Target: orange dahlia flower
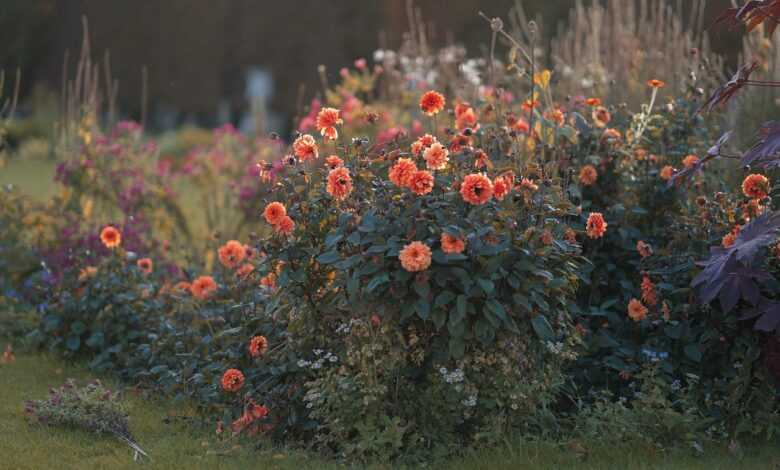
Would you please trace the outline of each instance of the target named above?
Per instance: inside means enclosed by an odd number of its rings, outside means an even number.
[[[218,249],[218,258],[223,266],[230,269],[235,269],[243,262],[246,256],[246,250],[243,244],[235,240],[230,240]]]
[[[743,180],[742,185],[743,194],[747,197],[755,199],[763,199],[768,195],[770,188],[769,180],[764,175],[758,174],[750,174]]]
[[[670,165],[665,165],[660,171],[659,175],[662,180],[666,181],[670,180],[673,176],[675,171],[673,167]]]
[[[142,272],[146,274],[150,274],[153,270],[153,263],[151,259],[149,258],[142,258],[137,261],[137,266]]]
[[[590,186],[594,184],[597,180],[598,176],[597,170],[591,165],[584,165],[580,171],[579,176],[579,181],[585,186]]]
[[[316,118],[316,127],[324,138],[334,140],[338,138],[338,132],[336,128],[337,125],[343,124],[343,121],[340,117],[340,111],[335,108],[325,107],[320,110]]]
[[[240,370],[231,368],[226,371],[223,375],[221,381],[222,389],[228,392],[237,392],[243,387],[245,379],[243,374]]]
[[[585,100],[586,105],[594,107],[603,105],[601,99],[592,97]]]
[[[415,241],[405,246],[399,253],[399,258],[403,268],[410,272],[418,272],[426,270],[431,265],[431,251],[428,246],[418,241]]]
[[[487,167],[492,168],[492,164],[487,153],[482,150],[475,151],[475,156],[474,167],[479,169],[480,168],[485,168]]]
[[[594,120],[597,127],[603,127],[611,121],[611,115],[609,111],[605,107],[601,106],[596,106],[592,112],[592,116]]]
[[[181,281],[174,285],[174,291],[186,292],[190,292],[191,290],[191,283],[185,281]]]
[[[554,237],[552,233],[549,229],[545,229],[547,230],[544,230],[540,237],[540,239],[543,245],[548,246],[552,244],[554,240]]]
[[[416,156],[420,155],[421,152],[429,147],[434,143],[438,142],[436,138],[429,134],[425,134],[417,139],[411,146],[411,153]]]
[[[121,234],[118,229],[110,225],[103,228],[100,234],[100,238],[102,242],[106,247],[111,249],[115,248],[119,246],[121,242]]]
[[[648,309],[639,300],[634,298],[635,299],[631,299],[628,305],[628,314],[631,319],[638,322],[642,320],[647,317]]]
[[[430,193],[434,186],[434,177],[430,172],[423,170],[413,172],[408,181],[408,186],[411,191],[418,195],[424,195]]]
[[[335,155],[330,155],[332,156],[328,156],[325,160],[326,164],[331,170],[339,167],[343,165],[343,160],[339,157]]]
[[[657,304],[657,293],[655,287],[655,285],[646,274],[643,278],[641,285],[641,300],[648,305],[653,306]]]
[[[602,142],[613,143],[619,143],[622,138],[622,134],[617,129],[609,128],[602,133],[601,140]]]
[[[298,137],[293,144],[293,150],[295,154],[301,161],[305,161],[318,158],[318,148],[316,142],[312,136],[308,134],[305,134]]]
[[[419,104],[421,110],[428,116],[433,116],[443,110],[445,106],[445,99],[443,95],[435,91],[428,91],[422,95]]]
[[[261,278],[260,283],[261,286],[273,290],[276,288],[276,274],[272,273],[270,273],[265,276]]]
[[[190,290],[193,296],[198,299],[204,300],[210,297],[217,289],[217,284],[211,276],[200,276],[191,283]]]
[[[254,336],[250,341],[248,346],[248,350],[251,357],[255,358],[263,355],[267,352],[268,346],[268,342],[265,336]]]
[[[391,168],[389,172],[389,178],[397,187],[407,187],[409,179],[413,173],[417,171],[417,166],[413,160],[406,158],[400,158]]]
[[[741,225],[736,225],[732,230],[732,231],[725,235],[722,239],[722,246],[725,248],[730,248],[735,242],[741,230]]]
[[[463,200],[473,205],[481,205],[486,203],[492,198],[494,190],[492,181],[485,175],[480,173],[479,173],[467,175],[462,182],[460,192]]]
[[[652,255],[653,251],[651,246],[640,239],[637,243],[637,250],[642,258],[646,258]]]
[[[423,156],[426,162],[427,168],[431,170],[441,170],[445,169],[449,160],[449,151],[440,144],[439,142],[434,143],[424,151]]]
[[[608,225],[605,221],[602,214],[597,212],[594,212],[589,214],[586,225],[586,231],[589,237],[594,239],[603,237]]]
[[[493,195],[498,201],[502,201],[511,190],[511,184],[507,182],[506,178],[496,178],[493,182]]]
[[[241,278],[245,278],[246,277],[254,271],[255,267],[250,263],[246,263],[241,266],[241,267],[237,269],[235,273],[237,277]]]
[[[460,108],[461,109],[456,108],[456,127],[459,131],[463,131],[468,128],[474,129],[478,128],[478,117],[476,113],[472,107],[468,105],[464,107]]]
[[[529,133],[530,129],[529,123],[524,119],[520,118],[516,120],[512,126],[513,129],[517,132],[525,134]]]
[[[344,200],[353,190],[353,185],[349,170],[347,167],[339,167],[330,171],[327,180],[327,191],[331,196],[337,200]]]
[[[695,155],[689,155],[684,158],[682,162],[685,167],[689,169],[691,168],[699,162],[699,158]]]
[[[452,254],[457,254],[462,253],[465,249],[465,243],[463,239],[446,233],[442,233],[441,238],[441,245],[443,253]]]
[[[285,215],[280,221],[279,223],[274,226],[276,232],[286,236],[292,234],[295,228],[295,223],[291,217]]]
[[[272,225],[276,225],[287,215],[285,206],[279,202],[270,202],[266,207],[264,211],[264,217],[268,223]]]
[[[97,274],[98,270],[96,267],[91,266],[87,266],[87,267],[81,269],[78,277],[78,281],[82,282],[93,277]]]

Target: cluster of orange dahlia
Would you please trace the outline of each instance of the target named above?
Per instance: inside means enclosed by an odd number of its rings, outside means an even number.
[[[278,202],[271,202],[266,207],[264,211],[264,216],[267,222],[274,227],[276,232],[286,236],[290,235],[294,230],[295,224],[291,217],[288,216],[284,205]]]

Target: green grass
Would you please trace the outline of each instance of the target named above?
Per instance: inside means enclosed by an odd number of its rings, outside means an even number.
[[[77,430],[48,427],[29,421],[23,413],[23,400],[44,397],[50,388],[61,384],[68,377],[89,381],[92,377],[81,365],[67,364],[48,355],[17,353],[17,361],[0,366],[0,468],[17,469],[121,469],[138,468],[128,447],[110,437],[101,437]],[[543,443],[515,443],[498,449],[476,452],[453,461],[437,464],[433,468],[460,470],[543,469],[700,469],[704,470],[763,469],[773,470],[780,469],[780,448],[769,446],[745,449],[735,455],[724,449],[708,449],[704,456],[698,457],[688,450],[665,452],[652,448],[628,446],[617,448],[596,443],[585,444],[576,452],[567,444]],[[218,468],[324,469],[345,467],[296,451],[286,451],[263,446],[258,450],[249,441],[221,443],[215,437],[212,426],[207,428],[175,418],[189,415],[187,406],[152,400],[126,389],[132,433],[152,458],[143,468],[179,469]],[[390,468],[380,465],[373,468]]]

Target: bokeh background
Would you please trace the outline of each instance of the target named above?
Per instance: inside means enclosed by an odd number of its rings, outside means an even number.
[[[378,47],[397,48],[409,26],[406,0],[341,1],[303,0],[268,1],[249,0],[4,0],[0,9],[0,65],[6,70],[22,69],[22,113],[36,106],[40,109],[47,94],[58,94],[62,81],[64,57],[69,54],[72,72],[82,39],[82,15],[88,18],[93,55],[99,58],[110,52],[111,74],[119,81],[118,104],[125,117],[138,119],[142,108],[142,69],[148,70],[149,127],[160,130],[187,123],[207,126],[227,122],[240,123],[254,95],[266,101],[272,127],[285,129],[302,99],[309,99],[318,91],[318,65],[325,65],[328,75],[335,78],[340,67],[351,64],[356,57],[370,57]],[[465,46],[471,56],[485,56],[491,33],[477,12],[481,10],[490,16],[503,16],[519,2],[528,14],[542,20],[547,41],[565,25],[576,0],[418,0],[414,2],[427,26],[433,43],[441,45],[456,42]],[[735,65],[742,45],[737,35],[716,27],[711,33],[712,50],[724,55],[727,65]],[[706,0],[705,24],[710,22],[731,0]],[[694,0],[667,0],[685,18]]]

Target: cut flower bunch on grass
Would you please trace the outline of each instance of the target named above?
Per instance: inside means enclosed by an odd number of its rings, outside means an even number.
[[[107,388],[98,379],[79,387],[75,380],[69,379],[61,387],[51,389],[46,399],[30,400],[25,403],[25,412],[33,419],[44,425],[78,428],[88,432],[111,435],[124,442],[134,451],[134,461],[140,456],[148,457],[147,453],[142,449],[133,437],[129,428],[129,420],[120,394]]]

